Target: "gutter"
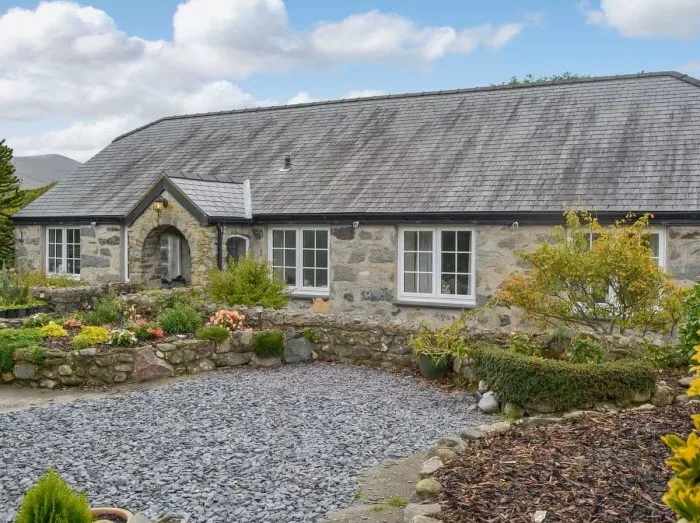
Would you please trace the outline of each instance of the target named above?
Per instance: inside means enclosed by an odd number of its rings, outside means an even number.
[[[217,235],[217,265],[219,270],[223,270],[223,226],[221,222],[216,223]]]

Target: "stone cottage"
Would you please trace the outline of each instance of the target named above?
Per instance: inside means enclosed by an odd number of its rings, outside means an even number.
[[[329,300],[331,311],[403,315],[473,307],[494,293],[504,277],[519,266],[516,251],[531,248],[561,220],[563,211],[574,204],[596,212],[602,220],[611,220],[629,211],[654,213],[652,244],[656,261],[684,281],[700,277],[700,81],[674,72],[664,72],[333,101],[163,118],[121,136],[58,185],[16,215],[17,264],[25,269],[67,273],[90,283],[132,282],[155,286],[172,282],[201,285],[208,270],[249,253],[270,263],[298,301],[319,297]]]

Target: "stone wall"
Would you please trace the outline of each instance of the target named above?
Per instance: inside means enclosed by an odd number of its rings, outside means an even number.
[[[669,226],[667,229],[667,240],[666,251],[667,269],[677,278],[686,284],[691,284],[695,281],[700,279],[700,227],[690,226]]]
[[[42,226],[36,225],[22,225],[14,227],[15,235],[15,260],[16,266],[24,270],[31,271],[44,271],[44,266],[45,230]]]

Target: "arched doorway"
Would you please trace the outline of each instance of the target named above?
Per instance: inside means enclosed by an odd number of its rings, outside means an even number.
[[[151,287],[164,286],[181,286],[188,285],[191,281],[191,258],[190,247],[186,238],[177,228],[170,225],[161,225],[151,230],[144,240],[141,255],[141,262],[143,283]]]

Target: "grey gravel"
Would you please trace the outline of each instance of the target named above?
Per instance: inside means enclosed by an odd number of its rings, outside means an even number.
[[[175,516],[194,522],[282,522],[319,521],[327,512],[352,505],[356,487],[353,476],[383,461],[403,457],[437,442],[438,438],[487,421],[488,417],[466,409],[473,400],[465,393],[448,394],[410,377],[402,377],[374,369],[319,363],[270,369],[241,368],[181,382],[167,388],[138,391],[106,398],[85,400],[0,415],[0,522],[11,522],[24,491],[50,466],[58,470],[68,482],[88,493],[92,505],[119,506],[151,516]]]

